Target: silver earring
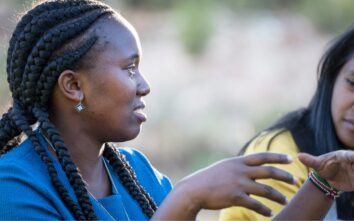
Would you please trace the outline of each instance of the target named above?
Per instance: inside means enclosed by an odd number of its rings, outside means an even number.
[[[74,106],[75,110],[79,113],[83,111],[86,107],[85,106],[82,102],[82,98],[81,97],[79,103]]]

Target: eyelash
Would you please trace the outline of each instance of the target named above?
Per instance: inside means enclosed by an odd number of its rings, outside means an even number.
[[[354,81],[350,79],[346,79],[347,84],[351,87],[354,87]]]
[[[136,66],[137,65],[133,64],[129,66],[125,69],[128,71],[130,77],[133,77],[136,73],[135,68],[136,70]]]

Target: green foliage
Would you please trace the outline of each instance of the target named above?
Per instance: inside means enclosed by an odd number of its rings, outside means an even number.
[[[350,0],[310,0],[300,0],[298,6],[299,12],[310,18],[319,29],[326,32],[331,32],[338,33],[342,32],[354,23],[354,1]]]
[[[296,4],[297,4],[299,0],[260,0],[262,1],[256,0],[222,0],[221,3],[225,5],[229,8],[235,11],[240,12],[246,10],[277,10],[291,7]]]
[[[138,8],[142,8],[147,9],[145,8],[156,9],[161,9],[170,8],[173,2],[173,0],[125,0],[125,2],[128,6]]]
[[[179,32],[179,37],[182,44],[187,51],[192,55],[197,56],[201,54],[207,46],[211,36],[213,32],[212,15],[212,2],[207,0],[201,1],[196,0],[194,1],[180,1],[175,10],[177,27]]]

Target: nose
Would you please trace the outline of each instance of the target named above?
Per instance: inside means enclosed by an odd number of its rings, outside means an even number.
[[[137,95],[140,96],[145,96],[149,94],[150,92],[150,87],[147,81],[143,75],[141,74],[139,74],[139,78],[137,88]]]

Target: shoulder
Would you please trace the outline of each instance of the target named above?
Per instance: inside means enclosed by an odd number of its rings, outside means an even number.
[[[152,165],[149,160],[143,153],[138,150],[133,148],[125,147],[123,148],[121,147],[116,149],[125,156],[125,158],[129,163],[135,170],[144,170],[154,173],[155,168]]]
[[[154,199],[161,203],[163,199],[172,189],[172,184],[168,177],[166,176],[155,168],[144,154],[138,150],[131,148],[117,148],[119,152],[123,154],[131,166],[134,170],[140,183],[144,186],[151,195],[155,195]]]
[[[1,191],[0,198],[0,205],[2,209],[0,211],[0,219],[23,219],[46,218],[50,219],[60,218],[56,212],[56,211],[48,199],[50,195],[47,186],[51,184],[45,167],[29,141],[27,140],[4,155],[0,157],[0,187]]]
[[[267,131],[262,133],[251,142],[246,148],[245,155],[251,154],[259,152],[273,152],[287,154],[291,156],[295,160],[290,164],[282,164],[272,165],[287,171],[291,173],[296,176],[299,181],[298,185],[300,186],[307,178],[309,170],[306,166],[301,163],[298,158],[299,148],[295,142],[291,132],[288,130],[283,129],[279,130]]]
[[[249,154],[257,152],[262,152],[266,151],[286,153],[296,157],[298,152],[299,152],[299,149],[290,131],[285,129],[280,129],[276,130],[266,131],[263,132],[255,138],[250,143],[246,148],[245,154]]]
[[[38,175],[42,174],[45,170],[44,163],[40,159],[39,155],[35,151],[32,144],[29,140],[26,140],[20,144],[12,149],[8,152],[0,157],[0,176],[3,178],[7,176],[18,176],[25,175],[24,178],[29,178]]]

